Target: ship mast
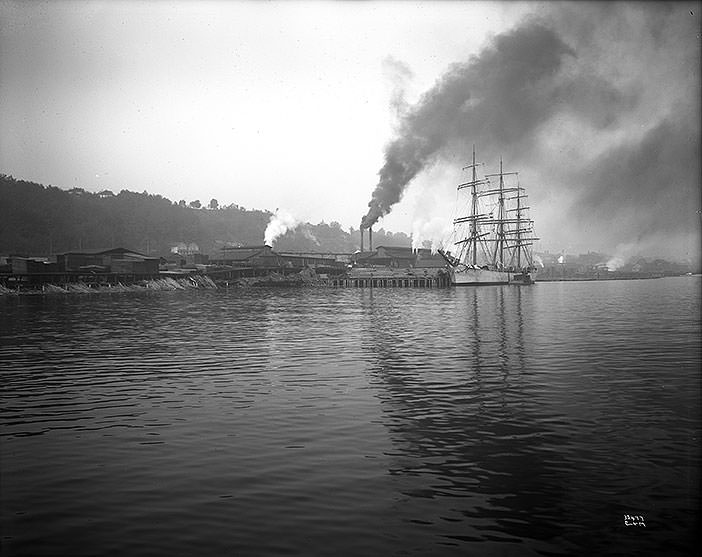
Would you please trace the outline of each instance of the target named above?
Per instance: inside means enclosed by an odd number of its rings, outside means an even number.
[[[516,225],[517,237],[517,270],[521,269],[521,252],[522,248],[521,243],[521,196],[521,192],[518,188],[517,195],[517,200],[516,213],[517,221]],[[519,189],[519,181],[517,186]]]
[[[460,262],[478,267],[478,246],[482,247],[485,259],[491,259],[490,265],[493,269],[502,270],[513,267],[516,259],[517,268],[522,269],[522,248],[528,265],[532,266],[531,253],[525,248],[540,238],[533,237],[532,220],[524,216],[529,207],[521,201],[527,199],[517,177],[517,187],[505,184],[505,177],[512,175],[518,176],[519,172],[504,172],[502,157],[498,173],[485,175],[479,179],[476,172],[477,164],[475,160],[475,145],[473,145],[472,156],[472,163],[462,169],[472,168],[472,180],[458,185],[458,190],[471,187],[471,214],[453,219],[454,225],[471,223],[469,233],[454,244],[463,246],[457,259],[442,253],[449,264],[455,267]],[[497,196],[497,214],[480,212],[479,198]],[[490,177],[499,177],[498,187],[490,188]],[[507,201],[516,200],[516,208],[507,208]],[[487,242],[495,242],[494,249],[487,249]],[[494,232],[483,230],[491,225],[495,225]],[[479,189],[478,186],[488,186],[487,189]],[[516,212],[514,218],[507,215]]]
[[[466,222],[470,222],[470,236],[458,242],[468,245],[468,253],[466,256],[466,262],[469,258],[473,266],[477,265],[478,240],[483,236],[479,231],[479,227],[478,221],[483,219],[487,216],[479,214],[479,208],[478,199],[479,197],[478,186],[486,184],[485,180],[478,180],[476,170],[477,166],[475,154],[475,144],[473,144],[472,153],[472,163],[462,168],[464,169],[472,168],[472,177],[471,181],[465,183],[459,184],[457,189],[460,190],[467,187],[471,187],[471,212],[469,216],[455,219],[454,224]]]
[[[500,268],[504,266],[503,252],[504,250],[504,222],[505,216],[504,212],[505,208],[504,203],[504,185],[503,162],[502,157],[500,157],[499,191],[498,202],[498,228],[497,233],[498,241],[496,245],[496,252],[494,260],[493,258],[493,263],[497,263],[496,258],[499,249],[499,266]]]
[[[472,265],[476,267],[477,259],[477,222],[478,206],[477,186],[476,179],[475,143],[472,147],[472,209],[471,214],[474,218],[471,224],[472,254]]]
[[[513,175],[517,175],[517,172],[503,172],[503,160],[500,156],[500,169],[499,173],[486,175],[486,177],[499,176],[499,188],[492,192],[483,192],[489,194],[493,193],[498,194],[498,214],[494,222],[497,226],[497,231],[495,241],[496,243],[493,255],[493,265],[500,268],[504,267],[504,252],[506,240],[505,224],[513,221],[505,218],[505,199],[504,195],[506,192],[519,191],[518,188],[505,188],[504,181],[504,176]]]
[[[454,219],[454,225],[470,223],[469,235],[454,243],[468,249],[467,253],[459,255],[459,259],[476,267],[478,260],[477,254],[479,245],[483,246],[483,242],[495,242],[491,257],[486,249],[485,256],[491,258],[491,264],[493,268],[503,269],[514,264],[515,248],[519,267],[521,267],[521,248],[532,243],[526,243],[522,233],[531,231],[522,227],[530,225],[531,221],[523,218],[523,211],[529,208],[521,204],[521,199],[527,197],[522,194],[523,188],[510,186],[505,183],[505,176],[518,175],[518,172],[504,172],[503,161],[501,157],[499,173],[485,175],[484,178],[478,179],[476,169],[478,165],[475,161],[475,147],[473,144],[472,163],[462,169],[472,168],[472,180],[458,185],[458,190],[471,187],[471,210],[469,215]],[[479,198],[497,196],[497,215],[480,213]],[[495,188],[479,190],[478,186],[489,185],[489,177],[499,177],[499,184]],[[494,237],[486,238],[491,233],[482,231],[484,226],[496,225]],[[506,201],[517,199],[517,208],[506,209]],[[514,218],[510,218],[507,213],[517,212]],[[517,193],[507,198],[506,194]],[[536,238],[525,238],[530,241]],[[509,255],[509,264],[506,260]]]
[[[516,224],[516,228],[512,230],[508,230],[505,234],[514,235],[514,238],[508,237],[504,240],[508,243],[514,242],[514,245],[508,245],[508,249],[514,248],[510,260],[510,264],[514,262],[516,256],[517,269],[521,269],[522,265],[521,258],[523,249],[527,265],[532,265],[530,254],[526,247],[533,245],[533,242],[539,238],[528,235],[533,233],[532,224],[532,220],[523,216],[529,207],[521,203],[522,199],[527,199],[527,195],[523,194],[524,188],[521,187],[518,182],[515,196],[505,198],[508,200],[516,200],[516,207],[513,209],[507,209],[506,212],[516,212],[516,218],[513,220],[508,219],[504,222],[511,222]]]

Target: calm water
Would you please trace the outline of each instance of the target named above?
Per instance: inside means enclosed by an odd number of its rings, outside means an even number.
[[[251,290],[7,297],[0,299],[1,454],[0,512],[3,555],[482,555],[691,554],[700,503],[700,276],[654,280],[539,284],[534,286],[445,289]],[[625,515],[642,516],[646,526],[625,526]]]

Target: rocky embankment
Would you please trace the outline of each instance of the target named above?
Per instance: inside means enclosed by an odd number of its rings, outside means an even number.
[[[169,277],[136,282],[131,284],[118,283],[114,284],[95,285],[79,282],[60,285],[52,284],[45,284],[36,288],[29,287],[13,289],[0,285],[0,295],[41,294],[85,294],[131,292],[144,291],[169,291],[199,289],[216,289],[217,285],[212,279],[204,275],[192,275],[187,277],[177,278]]]

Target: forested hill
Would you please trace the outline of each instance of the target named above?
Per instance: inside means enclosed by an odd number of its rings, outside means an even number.
[[[79,188],[68,190],[42,185],[0,174],[0,254],[49,255],[66,251],[124,247],[152,255],[164,255],[178,243],[197,244],[202,252],[212,254],[223,245],[261,245],[272,213],[261,210],[248,210],[235,204],[222,207],[213,199],[203,207],[198,200],[187,204],[183,201],[177,203],[158,195],[123,190],[116,194],[107,190],[94,194]],[[338,223],[322,223],[315,225],[306,223],[278,238],[273,247],[280,251],[323,251],[349,253],[358,249],[360,242],[359,230],[344,231]],[[392,234],[381,229],[374,232],[374,245],[410,246],[410,238],[402,233]]]

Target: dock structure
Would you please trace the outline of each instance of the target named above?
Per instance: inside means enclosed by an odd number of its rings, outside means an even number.
[[[436,277],[427,278],[423,277],[391,278],[375,277],[366,279],[362,278],[354,278],[342,277],[328,280],[328,285],[334,287],[376,288],[380,287],[385,288],[438,288],[450,286],[449,280]]]
[[[64,288],[82,286],[99,289],[165,279],[198,281],[202,276],[221,286],[292,286],[348,288],[438,288],[450,286],[450,276],[443,259],[432,254],[430,250],[379,246],[373,252],[356,252],[352,254],[299,252],[278,253],[269,246],[224,247],[217,256],[199,264],[193,261],[190,265],[180,257],[153,258],[125,248],[86,252],[72,252],[58,254],[55,261],[42,257],[10,257],[10,263],[0,267],[0,284],[4,289],[41,291],[52,286]]]
[[[75,251],[56,254],[55,258],[12,256],[8,258],[9,262],[0,273],[0,285],[17,289],[36,289],[48,284],[60,285],[77,284],[85,284],[96,287],[132,283],[145,280],[152,280],[160,278],[159,259],[125,248],[120,247],[102,250]]]
[[[438,288],[450,286],[450,277],[443,269],[411,269],[373,268],[353,268],[347,273],[337,277],[330,277],[327,282],[329,286],[336,287],[369,288]]]

